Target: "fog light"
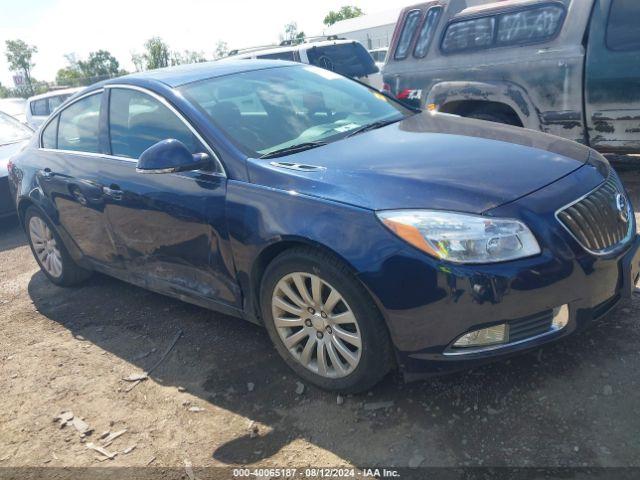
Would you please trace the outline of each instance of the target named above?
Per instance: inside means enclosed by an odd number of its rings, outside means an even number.
[[[553,312],[552,328],[555,330],[559,330],[563,328],[568,324],[569,318],[569,312],[568,305],[565,304],[560,307],[554,309]]]
[[[462,336],[454,343],[453,347],[462,347],[485,346],[504,343],[506,339],[506,324],[501,324],[495,326],[470,332]]]

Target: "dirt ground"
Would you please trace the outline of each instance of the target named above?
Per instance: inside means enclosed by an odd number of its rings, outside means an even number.
[[[338,401],[337,396],[300,383],[275,354],[264,329],[97,275],[81,288],[62,289],[51,285],[38,269],[19,226],[7,221],[0,228],[0,467],[35,466],[162,466],[166,467],[203,466],[389,466],[640,466],[640,294],[588,330],[541,350],[467,372],[407,385],[392,374],[370,393]],[[83,437],[72,424],[62,428],[53,419],[63,411],[71,411],[94,430]],[[148,379],[135,385],[122,379],[154,366],[180,331],[178,343]],[[86,446],[103,444],[102,433],[127,430],[106,449],[118,455],[111,461]],[[639,206],[640,174],[627,170],[622,176]]]

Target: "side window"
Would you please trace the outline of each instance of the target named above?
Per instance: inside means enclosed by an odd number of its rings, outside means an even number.
[[[268,54],[262,54],[257,56],[256,58],[261,59],[267,59],[282,60],[295,61],[294,51],[285,51],[283,52],[274,53]]]
[[[638,25],[640,17],[640,2],[637,0],[612,0],[607,27],[606,40],[606,44],[609,49],[621,51],[640,50],[640,26]]]
[[[499,18],[498,25],[497,42],[500,44],[519,44],[543,41],[551,38],[555,36],[561,26],[564,14],[564,8],[558,5],[548,5],[537,8],[534,8],[518,12],[502,14]]]
[[[493,34],[495,26],[495,17],[484,17],[475,19],[463,21],[459,21],[451,24],[447,27],[442,44],[443,51],[450,53],[467,50],[483,48],[491,46],[493,39]]]
[[[102,93],[97,93],[84,98],[72,104],[66,108],[60,113],[57,140],[57,149],[66,150],[94,153],[100,153],[99,142],[99,118]]]
[[[42,147],[45,148],[53,149],[57,148],[57,133],[59,116],[58,116],[48,124],[48,126],[43,130],[42,137]]]
[[[413,53],[414,57],[419,58],[424,58],[427,53],[433,37],[434,36],[434,32],[440,18],[442,11],[442,7],[433,7],[428,10],[420,30]]]
[[[49,109],[49,113],[53,112],[56,108],[62,104],[69,96],[67,95],[58,95],[60,96],[55,96],[51,97],[48,99],[49,103],[48,105]]]
[[[50,112],[48,108],[48,101],[46,98],[44,99],[32,101],[30,106],[32,115],[39,116],[48,116]]]
[[[394,60],[404,60],[408,55],[411,44],[413,38],[421,16],[421,10],[412,10],[407,13],[401,33],[396,48],[394,56]]]
[[[193,153],[199,153],[207,151],[187,126],[168,108],[150,95],[135,90],[115,88],[111,90],[109,112],[109,125],[111,149],[113,155],[137,159],[148,148],[160,141],[168,139],[176,139],[182,142]]]

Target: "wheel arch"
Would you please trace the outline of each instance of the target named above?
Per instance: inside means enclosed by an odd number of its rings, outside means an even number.
[[[452,81],[438,83],[430,90],[426,100],[428,106],[434,105],[438,111],[463,115],[482,109],[487,109],[511,115],[517,120],[520,126],[540,130],[541,126],[536,109],[527,92],[521,87],[511,82],[480,82]]]
[[[249,282],[250,294],[250,304],[248,309],[255,318],[256,322],[262,324],[263,320],[260,311],[260,290],[264,274],[269,264],[279,255],[287,251],[295,248],[306,247],[332,256],[343,262],[362,286],[362,282],[358,278],[356,269],[342,256],[332,249],[323,244],[308,238],[297,236],[287,236],[272,242],[263,248],[257,256],[254,262],[251,270]],[[366,290],[370,293],[368,289],[363,285]]]

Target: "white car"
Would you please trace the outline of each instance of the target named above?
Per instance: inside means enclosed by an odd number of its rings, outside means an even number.
[[[255,47],[232,51],[230,56],[221,60],[254,59],[285,60],[314,65],[355,79],[379,89],[382,85],[379,70],[371,56],[360,42],[353,40],[337,39],[317,41],[308,41],[298,44],[288,44],[284,42],[280,45]]]
[[[26,123],[35,129],[39,127],[48,116],[60,105],[68,98],[78,92],[84,89],[84,87],[79,87],[75,88],[71,88],[51,91],[40,95],[33,96],[27,99],[26,118]]]
[[[0,99],[0,112],[1,112],[13,117],[22,123],[26,123],[26,99],[22,98],[15,97],[11,98],[6,98]]]

